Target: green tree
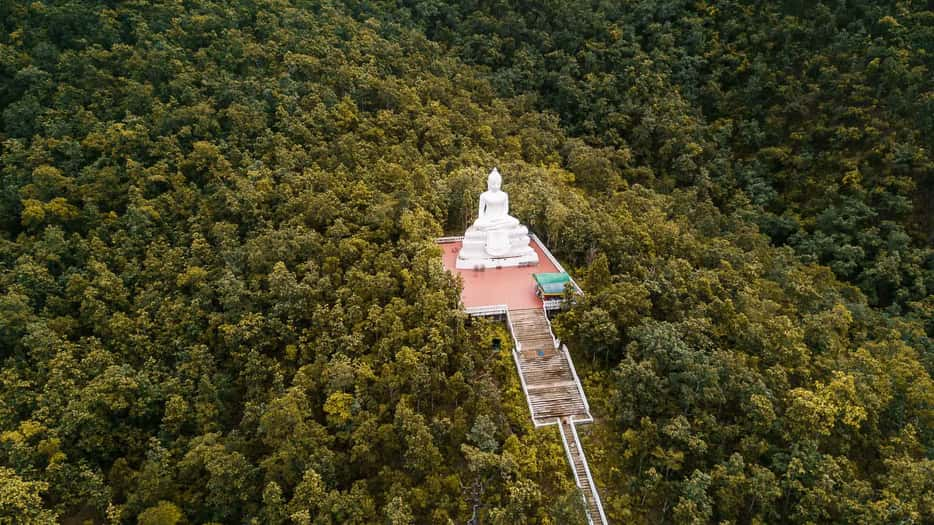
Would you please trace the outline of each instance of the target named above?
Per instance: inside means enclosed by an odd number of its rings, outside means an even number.
[[[30,525],[39,525],[57,523],[58,515],[45,507],[41,493],[47,489],[48,485],[44,482],[26,481],[19,476],[14,470],[6,467],[0,467],[0,515],[6,519]]]
[[[184,516],[177,506],[169,502],[162,501],[158,504],[140,513],[137,521],[139,525],[176,525],[183,522]]]

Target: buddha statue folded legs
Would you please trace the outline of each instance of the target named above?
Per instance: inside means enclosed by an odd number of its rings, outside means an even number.
[[[500,190],[501,176],[495,168],[488,177],[488,190],[480,196],[478,218],[465,234],[462,247],[457,260],[457,268],[485,268],[536,264],[539,256],[530,245],[531,241],[527,228],[516,219],[508,214],[509,201],[507,193]]]

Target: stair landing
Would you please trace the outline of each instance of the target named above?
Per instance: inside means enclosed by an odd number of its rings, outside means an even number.
[[[533,420],[536,426],[554,424],[556,418],[572,416],[580,420],[591,420],[587,401],[569,356],[564,348],[556,348],[555,340],[552,334],[550,324],[542,308],[509,311],[509,320],[514,337],[519,344],[519,351],[515,354],[518,370],[529,402]]]

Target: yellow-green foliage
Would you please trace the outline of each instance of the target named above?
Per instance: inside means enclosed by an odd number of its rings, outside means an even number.
[[[538,233],[589,290],[554,325],[576,356],[598,421],[583,436],[611,520],[623,523],[871,523],[932,521],[932,434],[930,213],[931,181],[930,11],[918,2],[775,3],[633,2],[298,2],[283,0],[93,2],[0,1],[0,520],[132,523],[465,523],[477,511],[483,523],[580,523],[582,510],[554,428],[533,430],[502,326],[463,315],[456,281],[441,270],[435,237],[468,227],[488,169],[499,166],[516,216]],[[506,344],[494,355],[494,336]]]

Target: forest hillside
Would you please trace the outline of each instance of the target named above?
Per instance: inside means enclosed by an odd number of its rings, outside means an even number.
[[[441,269],[437,236],[461,233],[475,215],[486,172],[498,165],[514,214],[539,235],[587,291],[555,318],[555,329],[575,356],[596,420],[582,437],[612,523],[925,523],[934,521],[934,64],[934,13],[926,2],[426,1],[281,0],[89,2],[0,1],[0,522],[160,524],[420,524],[425,523],[584,524],[578,496],[555,427],[534,430],[508,349],[494,351],[492,339],[510,340],[502,324],[466,317],[459,305],[459,282]]]

